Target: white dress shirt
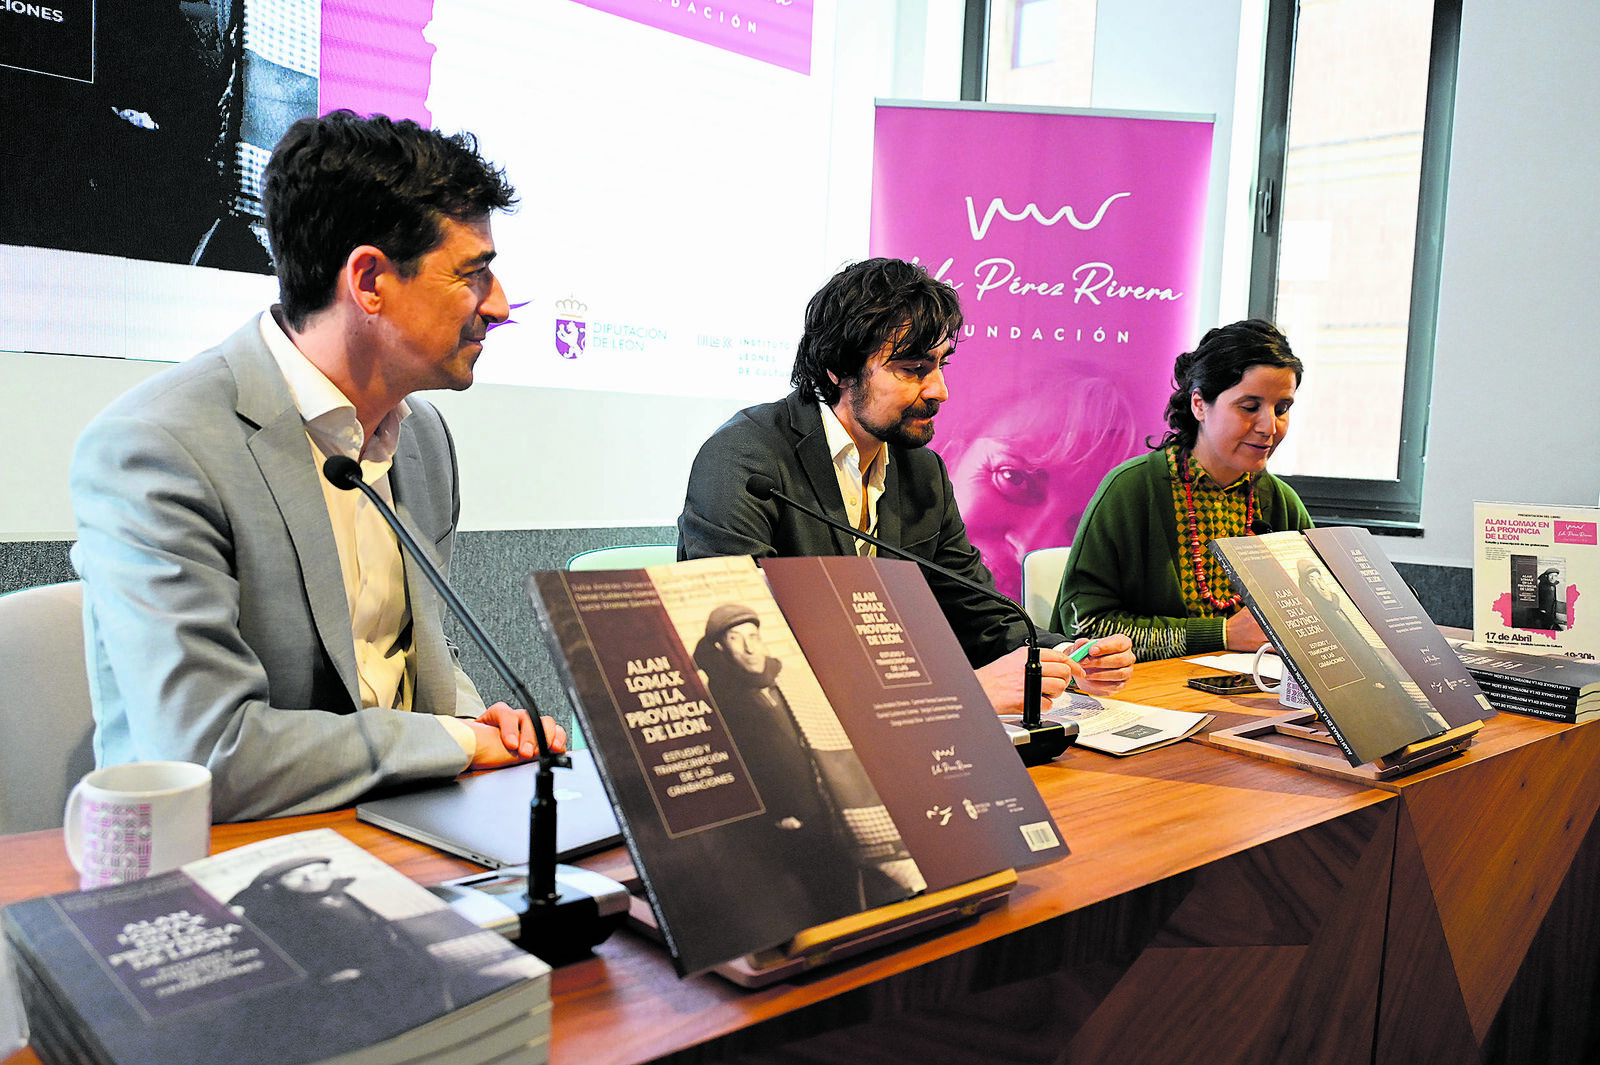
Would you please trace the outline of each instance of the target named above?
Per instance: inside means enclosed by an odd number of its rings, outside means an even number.
[[[376,506],[360,491],[340,489],[319,476],[337,547],[349,611],[363,706],[409,710],[415,688],[415,660],[412,651],[410,607],[406,587],[404,561],[397,538]],[[269,310],[260,317],[262,336],[282,372],[307,428],[308,448],[318,471],[331,455],[342,455],[359,462],[365,482],[392,508],[393,500],[389,474],[401,424],[410,411],[404,400],[381,420],[370,439],[366,438],[353,404],[294,344]],[[470,757],[476,748],[471,728],[447,715],[436,717]]]
[[[819,402],[825,436],[834,465],[842,498],[851,523],[858,529],[876,535],[878,503],[883,494],[888,460],[888,447],[882,443],[864,474],[861,469],[859,448],[831,407]],[[876,547],[866,541],[857,539],[857,553],[864,556],[876,555]]]

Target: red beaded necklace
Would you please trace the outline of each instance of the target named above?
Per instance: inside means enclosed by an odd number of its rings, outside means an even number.
[[[1212,594],[1205,564],[1205,552],[1200,540],[1193,490],[1193,479],[1189,464],[1189,453],[1181,450],[1177,456],[1177,463],[1185,491],[1186,519],[1191,558],[1199,592],[1202,598],[1218,612],[1225,614],[1234,610],[1242,604],[1242,596],[1235,594],[1221,601]],[[1254,481],[1247,481],[1247,503],[1245,529],[1247,535],[1253,535],[1255,510],[1254,499]]]

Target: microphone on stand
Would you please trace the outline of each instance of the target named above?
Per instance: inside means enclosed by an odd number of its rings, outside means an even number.
[[[759,501],[776,500],[854,538],[863,540],[896,557],[911,561],[1015,611],[1026,624],[1028,653],[1024,676],[1023,711],[1020,724],[1025,734],[1012,737],[1025,765],[1040,765],[1057,758],[1076,740],[1079,730],[1075,722],[1060,723],[1044,722],[1041,717],[1042,673],[1036,625],[1024,609],[1011,599],[966,577],[829,516],[780,492],[774,479],[758,472],[747,479],[746,490]]]
[[[568,756],[552,752],[535,700],[473,616],[389,505],[365,482],[358,462],[342,454],[327,458],[322,470],[329,483],[343,490],[359,489],[372,502],[409,554],[532,719],[539,754],[534,797],[530,811],[530,844],[525,906],[519,913],[518,945],[554,966],[584,958],[620,924],[627,913],[627,892],[621,885],[588,870],[556,864],[557,810],[554,794],[554,767],[571,767]]]

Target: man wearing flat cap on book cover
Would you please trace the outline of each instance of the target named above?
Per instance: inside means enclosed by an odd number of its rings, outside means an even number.
[[[836,722],[812,721],[813,730],[830,723],[838,741],[816,746],[777,681],[785,663],[767,652],[759,614],[747,604],[729,603],[714,607],[694,651],[694,660],[706,676],[707,686],[761,798],[764,811],[742,823],[736,838],[764,866],[763,890],[790,896],[784,907],[801,913],[810,908],[832,916],[900,900],[923,884],[864,769]]]

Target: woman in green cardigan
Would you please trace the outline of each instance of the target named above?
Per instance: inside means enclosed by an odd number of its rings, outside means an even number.
[[[1250,319],[1210,330],[1194,351],[1179,355],[1174,368],[1175,388],[1165,412],[1169,429],[1152,451],[1120,464],[1105,477],[1089,504],[1075,539],[1051,619],[1053,631],[1092,637],[1127,632],[1139,661],[1226,650],[1253,651],[1267,640],[1206,547],[1212,538],[1311,527],[1310,516],[1292,488],[1266,471],[1267,461],[1284,438],[1303,367],[1284,337],[1271,323]]]

